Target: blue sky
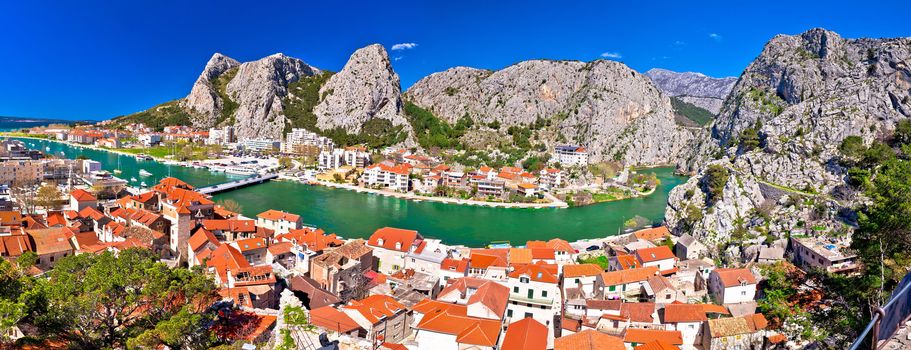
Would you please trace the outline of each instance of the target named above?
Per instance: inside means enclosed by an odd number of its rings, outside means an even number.
[[[906,1],[878,1],[872,10],[865,5],[843,1],[810,2],[798,1],[639,2],[473,1],[416,1],[236,2],[158,1],[140,2],[51,1],[4,1],[0,8],[0,115],[77,119],[101,119],[142,110],[162,102],[185,96],[209,57],[217,51],[244,62],[281,51],[320,68],[338,71],[355,49],[375,42],[387,46],[404,89],[428,74],[459,65],[495,69],[533,58],[592,60],[604,57],[619,60],[640,71],[658,67],[682,71],[696,71],[715,76],[737,76],[770,38],[779,33],[795,34],[814,27],[825,27],[850,38],[911,36]],[[391,50],[394,44],[409,44],[410,48]]]

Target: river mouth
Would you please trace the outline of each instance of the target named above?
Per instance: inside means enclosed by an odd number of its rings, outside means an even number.
[[[460,244],[468,246],[483,246],[495,241],[509,241],[515,245],[524,245],[527,240],[545,240],[560,238],[570,241],[589,238],[599,238],[622,233],[624,222],[638,215],[654,223],[662,222],[669,192],[676,186],[685,182],[688,178],[674,175],[674,167],[650,168],[639,172],[655,172],[661,183],[652,195],[567,209],[548,208],[534,209],[496,208],[425,201],[417,202],[391,197],[309,185],[288,181],[273,181],[212,196],[216,202],[231,199],[239,203],[245,216],[252,217],[268,209],[282,210],[300,215],[306,223],[347,238],[366,238],[377,229],[386,226],[417,230],[424,236],[441,239],[448,244]],[[54,141],[31,139],[21,139],[28,146],[59,157],[74,158],[81,156],[101,162],[103,169],[111,171],[118,169],[122,172],[117,176],[126,180],[135,179],[131,186],[143,182],[150,186],[168,176],[176,177],[198,187],[235,180],[237,176],[200,169],[168,165],[152,161],[140,161],[131,156],[74,146]],[[145,177],[138,175],[141,169],[153,174]]]

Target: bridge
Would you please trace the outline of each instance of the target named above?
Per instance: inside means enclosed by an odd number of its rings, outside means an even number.
[[[273,179],[278,178],[278,174],[272,173],[267,174],[258,174],[242,179],[224,183],[212,185],[196,189],[196,192],[209,195],[217,193],[224,192],[248,186],[262,183]]]

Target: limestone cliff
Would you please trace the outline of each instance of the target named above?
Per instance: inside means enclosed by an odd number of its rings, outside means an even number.
[[[804,230],[811,224],[817,228],[843,229],[841,223],[853,221],[850,209],[857,199],[845,185],[845,169],[839,165],[837,148],[847,136],[858,135],[868,144],[891,135],[897,121],[911,116],[911,66],[911,38],[883,39],[845,39],[830,31],[814,29],[798,35],[778,35],[770,41],[759,56],[744,71],[715,121],[712,132],[718,144],[726,148],[725,157],[720,162],[734,173],[739,186],[751,187],[754,182],[779,194],[763,211],[743,211],[749,201],[755,207],[757,197],[732,191],[732,197],[721,201],[715,211],[732,212],[731,207],[737,207],[737,217],[719,218],[704,214],[699,223],[683,225],[687,216],[685,209],[692,205],[705,210],[698,195],[686,196],[691,190],[698,189],[699,177],[672,191],[666,214],[669,225],[681,231],[687,226],[697,227],[696,233],[715,241],[729,240],[734,231],[727,223],[734,218],[753,236],[768,232],[780,235],[790,231]],[[743,141],[746,129],[758,135],[758,147],[745,147]],[[786,223],[770,227],[767,220],[758,212],[777,213],[771,217]]]
[[[462,67],[457,67],[425,77],[408,89],[405,98],[453,125],[465,115],[477,123],[497,125],[499,134],[511,126],[525,126],[543,121],[554,127],[538,133],[534,136],[548,147],[560,143],[575,143],[588,146],[593,161],[614,160],[632,164],[657,164],[676,163],[689,156],[690,145],[700,139],[700,131],[686,129],[675,124],[668,98],[659,91],[647,77],[618,62],[602,60],[592,62],[533,60],[519,63],[497,71],[491,71]]]
[[[667,95],[677,97],[686,102],[705,109],[715,114],[719,113],[723,102],[730,92],[738,79],[734,77],[714,78],[700,73],[690,72],[678,72],[657,68],[649,69],[645,74]]]
[[[214,125],[223,107],[224,103],[214,85],[215,79],[227,71],[240,65],[238,61],[219,53],[215,53],[208,62],[200,75],[195,82],[189,94],[180,102],[180,106],[191,112],[194,117],[192,120],[193,125],[197,127],[206,127]]]

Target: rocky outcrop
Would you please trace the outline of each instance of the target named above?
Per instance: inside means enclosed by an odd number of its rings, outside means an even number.
[[[219,76],[227,71],[240,65],[240,62],[216,52],[210,59],[202,72],[195,82],[191,90],[190,94],[180,101],[180,106],[190,112],[193,117],[192,122],[194,127],[210,127],[214,125],[223,106],[223,102],[218,93],[213,85],[214,80]]]
[[[382,45],[375,44],[360,49],[354,52],[342,70],[332,76],[320,90],[321,101],[314,109],[314,113],[317,117],[317,126],[324,130],[340,128],[352,134],[357,134],[366,122],[373,119],[386,119],[396,126],[403,126],[407,130],[411,129],[404,115],[399,76],[394,72],[388,54]]]
[[[527,126],[543,120],[554,127],[536,135],[537,139],[549,147],[559,143],[575,143],[587,146],[593,161],[616,160],[631,164],[658,164],[675,163],[686,157],[692,148],[688,146],[700,139],[699,132],[678,127],[674,122],[669,101],[647,78],[619,62],[602,60],[591,62],[534,60],[522,62],[498,71],[491,71],[462,67],[457,67],[425,77],[412,86],[406,93],[406,99],[428,110],[451,124],[466,115],[476,123],[490,124],[497,122],[501,133],[511,126]]]
[[[845,39],[830,31],[814,29],[797,36],[778,35],[771,40],[757,59],[748,66],[731,92],[713,126],[713,134],[717,143],[726,149],[726,157],[719,162],[736,174],[736,179],[748,189],[755,182],[780,192],[764,211],[784,224],[770,227],[751,223],[763,220],[757,211],[742,211],[748,202],[755,206],[757,196],[751,191],[730,193],[738,198],[725,198],[714,211],[729,212],[734,206],[752,235],[764,231],[779,234],[812,226],[843,230],[842,221],[851,222],[850,208],[856,203],[845,186],[845,169],[839,165],[838,147],[847,136],[858,135],[868,144],[891,135],[897,121],[910,117],[911,105],[911,38],[885,39]],[[672,191],[666,213],[668,224],[683,233],[686,207],[700,201],[685,197],[698,180],[693,179]],[[702,224],[695,224],[695,230],[714,241],[731,239],[729,227],[718,227],[734,217],[712,217],[706,214]],[[758,130],[760,140],[758,149],[748,150],[738,146],[737,141],[747,127]],[[776,191],[763,191],[767,195]]]
[[[723,102],[733,88],[738,78],[733,77],[717,78],[709,77],[700,73],[690,72],[678,72],[657,68],[652,68],[645,73],[665,94],[679,98],[683,101],[705,109],[715,114],[719,113]]]
[[[251,138],[262,137],[276,139],[281,138],[285,123],[281,100],[287,93],[288,84],[296,81],[302,77],[319,74],[320,70],[308,65],[302,61],[279,53],[264,58],[256,61],[241,64],[236,75],[227,85],[227,94],[238,106],[231,117],[239,138]]]

